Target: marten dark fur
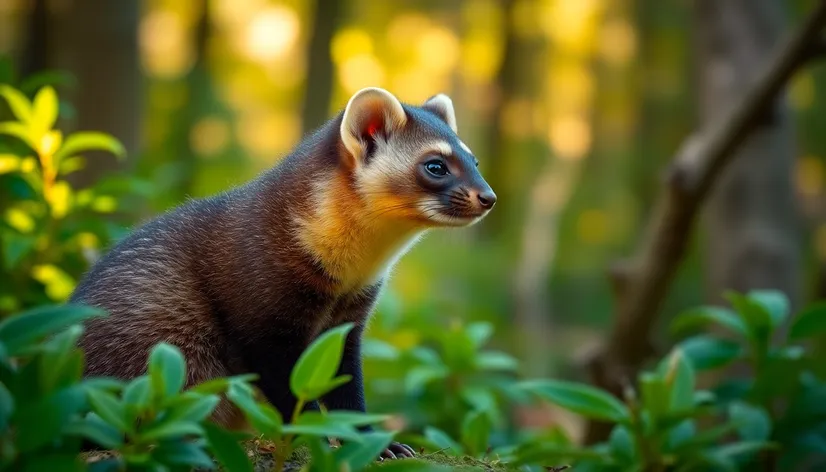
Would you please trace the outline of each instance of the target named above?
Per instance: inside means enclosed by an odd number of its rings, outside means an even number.
[[[256,384],[264,396],[287,419],[297,403],[289,388],[290,372],[301,353],[319,333],[348,321],[356,324],[347,339],[339,374],[349,374],[353,379],[322,398],[327,409],[365,411],[360,348],[362,333],[386,277],[380,270],[375,278],[347,275],[354,264],[370,268],[362,252],[329,264],[327,252],[337,250],[331,239],[351,238],[341,246],[349,251],[350,245],[372,244],[371,232],[337,235],[348,230],[349,212],[361,212],[360,196],[377,178],[363,184],[353,176],[391,155],[389,133],[405,134],[409,140],[428,137],[453,144],[455,162],[475,170],[474,158],[459,140],[440,109],[403,106],[404,115],[391,124],[392,114],[399,112],[386,91],[372,92],[365,104],[353,103],[350,117],[343,111],[302,142],[288,157],[253,181],[216,196],[191,201],[143,225],[119,243],[98,261],[78,285],[70,301],[106,308],[111,316],[89,321],[80,342],[87,358],[86,375],[127,379],[144,374],[149,350],[161,340],[176,345],[187,358],[187,387],[221,376],[255,373],[260,377]],[[246,427],[242,414],[227,401],[222,401],[212,417],[218,424],[233,428]],[[356,133],[353,139],[342,138],[345,129],[363,130],[378,119],[383,138]],[[427,225],[420,216],[400,238],[414,240]],[[331,205],[340,221],[326,221],[317,205]],[[395,443],[385,455],[412,455],[410,448]],[[468,171],[463,185],[480,185],[481,177]],[[321,228],[322,236],[314,239],[302,238],[309,228]],[[392,191],[400,195],[399,179],[415,181],[411,176],[396,176]],[[320,188],[329,190],[335,197],[315,198]],[[358,157],[360,142],[368,152]],[[371,249],[357,248],[370,256]],[[388,254],[397,252],[391,243]]]

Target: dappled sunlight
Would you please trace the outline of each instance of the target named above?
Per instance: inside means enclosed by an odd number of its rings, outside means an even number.
[[[231,132],[229,123],[217,117],[205,117],[194,125],[190,133],[190,142],[193,149],[201,156],[205,158],[214,157],[228,147]]]
[[[246,56],[254,60],[263,62],[272,61],[285,56],[295,45],[300,33],[300,20],[294,11],[286,7],[279,6],[264,9],[258,12],[246,27],[242,42],[239,47]]]
[[[551,146],[557,156],[566,160],[576,160],[580,159],[586,155],[590,148],[591,142],[591,128],[588,122],[583,117],[575,115],[557,117],[551,121],[548,135]]]
[[[195,59],[192,44],[187,27],[180,13],[174,10],[166,9],[158,9],[148,13],[140,25],[140,39],[142,63],[148,74],[164,79],[176,78],[186,73],[193,64]]]

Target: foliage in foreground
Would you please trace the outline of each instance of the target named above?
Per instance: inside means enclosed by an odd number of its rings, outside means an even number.
[[[238,441],[251,436],[222,429],[207,420],[223,395],[240,408],[262,438],[277,444],[274,454],[274,470],[280,470],[296,446],[305,445],[311,450],[312,461],[303,468],[308,471],[361,470],[368,466],[391,441],[393,434],[384,432],[360,433],[357,427],[380,422],[384,416],[342,411],[302,411],[298,407],[288,424],[272,406],[257,400],[250,376],[215,379],[183,391],[187,365],[179,350],[169,344],[159,343],[149,355],[147,374],[127,382],[104,378],[82,378],[84,356],[75,344],[83,329],[80,322],[106,313],[83,306],[64,305],[40,308],[11,317],[0,324],[0,470],[81,470],[88,466],[79,460],[81,443],[84,439],[116,453],[114,457],[90,464],[93,470],[183,470],[216,468],[213,457],[228,471],[252,471],[252,464]],[[349,379],[335,376],[341,358],[345,336],[352,326],[348,324],[324,333],[307,349],[293,370],[290,387],[302,404],[316,399]],[[406,461],[401,470],[432,470],[418,461]],[[333,449],[324,444],[329,436],[346,441],[344,446]]]
[[[772,335],[788,314],[785,298],[775,292],[758,291],[748,295],[730,294],[735,311],[712,307],[689,311],[674,321],[676,333],[715,323],[738,335],[732,340],[700,333],[686,338],[664,359],[639,377],[638,388],[629,388],[624,401],[587,385],[547,379],[515,381],[510,387],[523,402],[525,395],[553,403],[583,416],[617,423],[607,443],[586,448],[578,447],[559,430],[543,432],[491,449],[492,417],[503,414],[480,407],[466,412],[457,439],[436,428],[425,428],[420,438],[426,449],[479,468],[535,469],[542,464],[569,464],[576,470],[634,471],[639,470],[750,470],[756,463],[776,462],[782,470],[790,470],[823,453],[826,440],[826,384],[816,371],[817,363],[801,346],[771,343]],[[183,391],[187,365],[178,348],[161,342],[149,355],[147,374],[127,382],[104,378],[82,378],[84,359],[76,344],[85,320],[107,314],[85,306],[43,306],[0,322],[0,470],[181,470],[222,468],[232,471],[252,471],[253,464],[239,442],[253,436],[221,429],[208,419],[223,395],[242,410],[260,438],[275,444],[272,470],[281,470],[296,447],[309,449],[309,461],[301,467],[308,471],[361,470],[376,466],[373,461],[395,436],[388,432],[359,432],[359,426],[381,423],[387,417],[355,412],[298,410],[288,421],[266,403],[259,401],[250,375],[216,379]],[[348,324],[323,333],[306,351],[294,369],[289,387],[304,405],[350,379],[336,376],[346,335],[353,326]],[[826,333],[826,306],[819,304],[804,311],[795,320],[786,338],[790,343]],[[739,360],[749,362],[754,374],[740,379],[730,379],[708,390],[697,389],[697,372],[727,365]],[[117,453],[113,457],[90,464],[78,460],[82,439]],[[441,470],[434,461],[403,460],[380,467],[407,470]],[[327,438],[342,440],[345,446],[330,448]]]

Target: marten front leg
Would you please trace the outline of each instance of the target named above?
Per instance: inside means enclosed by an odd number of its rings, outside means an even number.
[[[322,403],[330,410],[346,410],[362,412],[366,412],[361,349],[362,336],[367,318],[380,288],[374,288],[351,302],[335,316],[334,320],[339,323],[354,322],[356,326],[349,332],[345,342],[342,359],[337,375],[351,375],[351,380],[325,395],[322,399]],[[411,447],[394,441],[381,455],[381,459],[394,459],[400,457],[413,457],[415,453]],[[373,426],[362,427],[362,431],[371,431]]]
[[[308,345],[311,334],[309,328],[299,323],[283,324],[271,327],[263,336],[261,331],[256,333],[248,332],[235,338],[242,341],[235,346],[243,360],[247,372],[259,375],[255,384],[267,400],[281,415],[285,423],[290,423],[297,404],[297,399],[290,389],[290,378],[292,370],[301,355]],[[319,410],[318,402],[312,401],[304,405],[304,410]]]

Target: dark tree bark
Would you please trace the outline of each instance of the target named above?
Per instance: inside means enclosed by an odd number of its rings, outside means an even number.
[[[308,64],[306,86],[302,110],[302,127],[304,134],[311,131],[325,122],[328,116],[334,81],[334,70],[331,54],[331,42],[343,11],[341,0],[317,0],[311,29],[312,33],[307,52]]]
[[[127,166],[134,162],[140,143],[143,99],[137,40],[140,6],[138,0],[75,0],[54,15],[54,21],[50,23],[50,47],[52,51],[52,67],[69,71],[78,80],[73,92],[66,97],[77,109],[77,117],[74,129],[102,131],[111,134],[123,143],[127,151]],[[70,175],[71,184],[78,187],[88,186],[104,175],[121,168],[121,164],[107,154],[89,152],[87,156],[89,160],[88,168]]]
[[[706,275],[707,298],[713,303],[723,303],[722,295],[726,290],[779,289],[788,296],[793,307],[797,307],[801,296],[801,275],[799,222],[793,187],[794,163],[796,152],[790,111],[783,96],[776,99],[753,132],[740,147],[730,166],[721,174],[720,181],[710,195],[704,216],[707,230]],[[743,87],[754,80],[767,56],[778,43],[784,25],[782,0],[704,0],[695,2],[696,38],[697,57],[701,68],[699,77],[701,129],[713,126],[742,93]]]
[[[49,13],[46,0],[32,0],[31,4],[31,8],[28,15],[25,44],[19,63],[20,63],[19,72],[20,78],[25,78],[48,67],[49,56],[48,52],[49,36]]]
[[[765,125],[788,81],[795,71],[809,63],[813,46],[818,46],[826,18],[826,2],[820,2],[805,23],[782,48],[773,48],[771,56],[764,56],[758,72],[747,84],[740,84],[742,89],[710,126],[706,125],[686,142],[678,152],[667,174],[665,192],[651,220],[638,254],[631,260],[617,264],[611,274],[617,299],[617,314],[605,344],[589,359],[588,366],[594,384],[621,397],[625,388],[635,382],[640,369],[655,351],[650,336],[662,302],[687,249],[695,220],[704,201],[718,182],[719,176],[738,155],[742,145]],[[585,440],[591,443],[605,440],[611,428],[603,422],[591,422]]]

